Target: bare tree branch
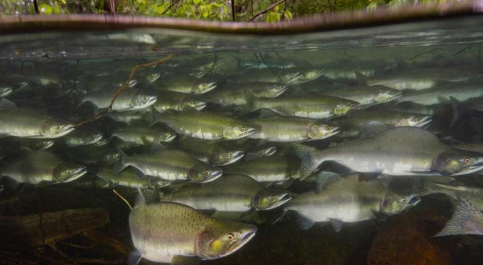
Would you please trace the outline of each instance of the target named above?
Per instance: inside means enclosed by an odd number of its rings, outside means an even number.
[[[258,17],[271,10],[286,0],[281,0],[271,5],[266,9],[258,13],[253,17],[248,21],[253,21]]]

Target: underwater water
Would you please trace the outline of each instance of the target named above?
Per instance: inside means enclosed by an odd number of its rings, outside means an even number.
[[[0,244],[0,264],[179,264],[432,264],[480,264],[483,259],[483,180],[483,61],[481,17],[463,18],[285,36],[240,36],[151,29],[138,29],[110,32],[54,32],[0,35]]]

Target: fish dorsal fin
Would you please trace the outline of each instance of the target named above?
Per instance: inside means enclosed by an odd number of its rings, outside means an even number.
[[[343,222],[341,220],[337,219],[332,219],[331,217],[330,221],[333,227],[335,232],[339,232],[341,229],[343,225]]]
[[[483,235],[483,213],[468,199],[460,196],[458,203],[450,220],[446,224],[444,228],[437,234],[434,236],[436,237],[454,235],[470,234]]]
[[[191,256],[174,256],[171,261],[171,265],[197,265],[199,264],[201,260],[199,257]]]
[[[134,208],[146,205],[146,201],[144,196],[140,188],[138,188],[138,189],[135,201]]]
[[[367,83],[367,77],[361,73],[359,72],[355,72],[356,77],[358,81],[358,85],[361,86],[365,86],[369,85]]]
[[[154,153],[163,151],[167,149],[168,148],[158,143],[157,143],[152,146],[150,151],[152,152],[150,153]]]
[[[321,191],[329,185],[340,177],[340,175],[336,173],[328,171],[321,171],[315,176],[316,184],[316,192],[320,192]]]
[[[270,110],[266,109],[263,109],[260,111],[259,118],[269,117],[278,116],[276,113]]]
[[[4,98],[0,99],[0,110],[5,110],[15,108],[17,107],[14,103],[6,99],[2,99]]]

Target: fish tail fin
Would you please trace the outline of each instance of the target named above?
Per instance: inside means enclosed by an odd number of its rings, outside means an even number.
[[[142,257],[140,252],[136,250],[134,251],[132,251],[129,255],[127,263],[129,265],[137,265],[140,261]]]
[[[147,122],[148,122],[148,125],[151,126],[155,125],[158,121],[158,116],[159,112],[152,106],[151,106],[150,110],[146,112],[142,115],[142,119]]]
[[[483,235],[483,213],[468,199],[460,196],[458,203],[450,220],[446,223],[445,227],[434,237],[455,235],[470,234]]]
[[[121,148],[118,148],[118,153],[119,157],[117,162],[114,167],[115,172],[118,173],[120,172],[128,166],[125,163],[126,155],[122,150]]]
[[[479,134],[483,134],[483,119],[475,117],[472,117],[469,122],[471,127]]]
[[[245,93],[245,96],[247,103],[246,105],[240,105],[235,107],[235,110],[241,114],[242,115],[247,114],[256,110],[256,106],[255,108],[256,103],[256,99],[254,95],[249,92]]]
[[[300,144],[294,144],[293,147],[296,155],[300,160],[300,169],[299,167],[300,179],[301,181],[308,177],[309,176],[315,171],[318,166],[315,162],[313,158],[313,154],[316,150],[317,149],[311,147]]]
[[[452,114],[453,116],[451,121],[450,126],[451,127],[459,120],[462,114],[466,111],[466,107],[459,101],[455,98],[454,97],[450,97],[450,101],[452,109]]]
[[[363,74],[361,72],[357,72],[356,70],[355,74],[358,82],[358,85],[363,86],[367,86],[367,77]]]

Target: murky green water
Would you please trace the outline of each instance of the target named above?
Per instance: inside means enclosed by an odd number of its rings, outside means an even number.
[[[238,36],[149,29],[136,29],[114,32],[71,32],[0,35],[0,170],[2,181],[0,259],[2,264],[125,264],[131,252],[130,263],[171,262],[175,264],[297,264],[476,264],[481,257],[483,222],[483,192],[480,172],[483,166],[483,82],[481,17],[285,36]],[[132,211],[122,198],[130,202]]]

